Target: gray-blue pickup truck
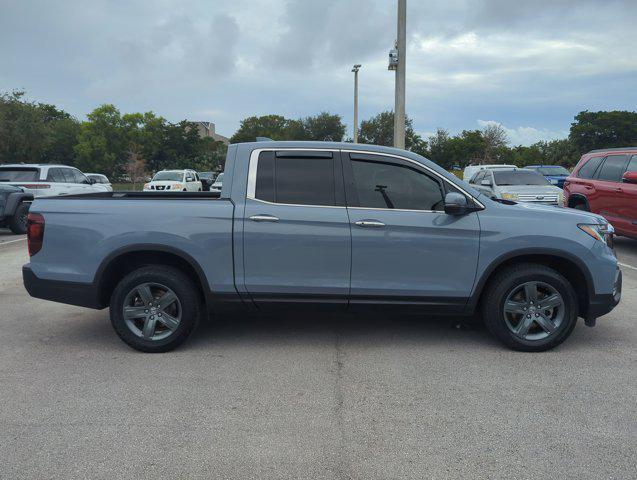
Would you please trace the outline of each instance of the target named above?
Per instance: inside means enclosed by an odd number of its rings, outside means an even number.
[[[431,315],[447,314],[461,316],[480,313],[489,331],[507,346],[524,351],[541,351],[557,346],[569,336],[580,317],[590,326],[619,303],[622,275],[612,248],[613,227],[600,216],[577,210],[490,199],[435,164],[411,152],[384,147],[343,143],[309,142],[262,142],[231,145],[228,150],[222,192],[180,193],[104,193],[36,199],[30,210],[28,222],[29,263],[22,268],[25,287],[33,297],[98,309],[109,307],[112,324],[119,337],[133,348],[148,352],[167,351],[179,345],[192,333],[200,319],[211,313],[326,307],[325,311],[381,309]]]

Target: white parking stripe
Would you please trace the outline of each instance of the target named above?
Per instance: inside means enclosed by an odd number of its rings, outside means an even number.
[[[620,265],[622,267],[637,271],[637,267],[630,265],[619,262],[618,261],[618,265]]]
[[[0,242],[0,246],[8,244],[15,243],[17,242],[26,240],[26,237],[20,239],[8,241],[2,242]]]

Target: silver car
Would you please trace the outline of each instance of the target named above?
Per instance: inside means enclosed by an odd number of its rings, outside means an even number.
[[[469,183],[490,198],[509,200],[519,202],[530,202],[538,204],[561,206],[563,202],[563,193],[561,189],[553,185],[542,175],[533,171],[517,169],[507,170],[484,170],[475,175]]]

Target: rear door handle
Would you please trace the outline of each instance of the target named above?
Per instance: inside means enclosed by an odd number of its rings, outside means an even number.
[[[278,222],[280,218],[270,215],[254,215],[249,217],[251,221],[260,222]]]
[[[367,228],[382,228],[386,226],[384,223],[374,220],[362,220],[355,222],[355,224],[360,227]]]

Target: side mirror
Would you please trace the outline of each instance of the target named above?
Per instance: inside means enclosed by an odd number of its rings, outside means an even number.
[[[485,179],[481,181],[481,185],[484,186],[491,187],[492,185],[492,184],[491,180],[487,179]]]
[[[637,184],[637,171],[627,171],[629,172],[625,172],[622,178],[622,182],[624,183]]]
[[[474,210],[470,208],[466,196],[456,192],[450,192],[445,196],[444,203],[444,210],[446,214],[451,215],[464,215]]]

